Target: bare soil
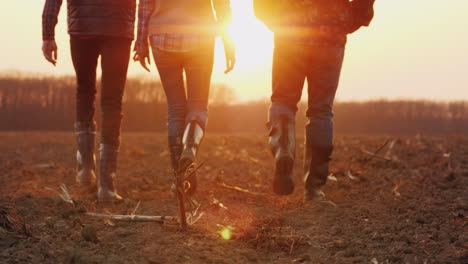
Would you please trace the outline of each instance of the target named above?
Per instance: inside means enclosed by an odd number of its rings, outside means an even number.
[[[294,194],[286,197],[275,196],[272,191],[273,164],[265,135],[207,135],[200,150],[199,160],[206,162],[198,172],[200,200],[204,216],[185,232],[172,223],[110,222],[85,216],[84,211],[117,214],[131,214],[139,203],[135,214],[177,216],[177,203],[170,190],[173,177],[170,168],[165,136],[161,134],[124,134],[116,183],[120,194],[126,198],[124,203],[113,205],[97,204],[94,192],[85,193],[75,185],[75,146],[73,133],[0,133],[0,263],[375,263],[468,263],[468,137],[382,136],[338,136],[331,166],[331,175],[324,189],[325,201],[305,204],[302,200],[303,186],[301,179],[303,148],[299,143],[294,177],[296,188]],[[64,202],[52,189],[58,191],[61,184],[66,184],[77,205],[73,206]],[[232,230],[231,240],[222,239],[220,233],[225,226]],[[377,151],[388,139],[395,140],[392,147],[390,142],[375,156],[364,153]],[[239,191],[225,186],[240,187],[248,192]]]

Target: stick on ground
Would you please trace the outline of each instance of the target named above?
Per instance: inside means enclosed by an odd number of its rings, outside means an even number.
[[[245,193],[257,196],[257,195],[261,195],[261,193],[253,192],[246,189],[240,188],[242,187],[235,186],[231,186],[227,185],[224,183],[219,183],[221,184],[217,184],[220,186],[224,188],[225,188],[229,189],[234,190]]]
[[[86,215],[93,217],[104,219],[107,219],[116,221],[137,222],[177,222],[177,218],[170,216],[158,216],[136,215],[112,215],[106,214],[90,213],[86,213]]]

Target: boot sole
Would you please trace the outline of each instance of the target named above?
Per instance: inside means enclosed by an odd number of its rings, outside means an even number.
[[[280,157],[276,162],[275,172],[275,176],[273,185],[273,189],[276,194],[281,195],[289,195],[293,193],[294,189],[294,183],[291,178],[294,164],[294,160],[290,157]]]

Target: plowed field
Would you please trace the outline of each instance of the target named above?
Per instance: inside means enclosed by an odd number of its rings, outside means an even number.
[[[120,194],[127,199],[123,203],[112,205],[97,204],[94,192],[86,193],[75,186],[75,141],[72,133],[0,133],[0,263],[319,263],[468,263],[468,137],[445,137],[405,136],[398,137],[356,136],[337,136],[329,180],[323,191],[325,197],[322,202],[304,204],[302,200],[303,186],[301,179],[303,148],[299,143],[294,177],[296,188],[293,196],[279,197],[272,193],[273,160],[267,146],[266,135],[207,135],[200,150],[199,160],[205,163],[198,171],[199,187],[198,196],[203,216],[185,232],[172,223],[136,222],[111,222],[86,216],[85,212],[166,216],[177,216],[177,204],[169,189],[173,180],[164,134],[123,134],[116,185]],[[57,193],[65,183],[76,206],[65,203]],[[230,239],[223,239],[219,232],[224,230],[225,234],[231,231]]]

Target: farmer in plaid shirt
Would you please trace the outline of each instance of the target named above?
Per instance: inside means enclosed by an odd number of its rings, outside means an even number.
[[[347,0],[254,0],[254,9],[256,16],[270,28],[274,33],[275,46],[273,60],[271,105],[269,111],[269,121],[266,125],[269,129],[269,142],[275,161],[275,172],[273,184],[273,191],[280,195],[290,195],[294,189],[292,174],[295,156],[295,116],[305,80],[308,84],[308,104],[307,115],[309,122],[305,127],[306,136],[304,165],[305,201],[320,199],[322,193],[320,189],[326,182],[328,175],[330,157],[333,149],[333,116],[332,107],[339,80],[347,38],[347,34],[352,33],[362,26],[368,26],[373,16],[373,6],[374,0],[355,0],[351,2]]]
[[[222,34],[224,43],[226,58],[226,73],[232,70],[235,64],[235,51],[232,42],[225,33],[227,24],[231,21],[230,0],[140,0],[138,15],[138,31],[134,59],[140,61],[142,67],[149,71],[146,64],[149,60],[149,43],[151,44],[152,52],[168,102],[168,141],[173,169],[177,171],[183,171],[195,161],[199,146],[203,138],[207,119],[207,113],[208,97],[214,57],[214,42],[217,35]],[[189,185],[187,194],[191,195],[195,193],[197,185],[197,180],[195,174],[191,174],[188,179]],[[183,77],[185,71],[186,85]]]
[[[96,181],[95,143],[96,129],[94,118],[95,109],[94,105],[96,90],[96,69],[99,57],[101,57],[102,77],[101,98],[102,120],[102,129],[100,143],[100,164],[97,182],[99,202],[118,201],[123,198],[114,189],[114,180],[116,176],[117,158],[120,141],[120,130],[122,115],[122,97],[124,92],[131,45],[133,39],[136,8],[136,0],[68,0],[68,30],[70,38],[71,55],[76,74],[77,85],[76,102],[76,121],[75,126],[77,145],[77,156],[78,170],[76,178],[78,183],[90,188]],[[43,54],[46,59],[55,66],[57,61],[57,46],[55,40],[55,28],[62,0],[46,0],[42,17],[43,33]]]

